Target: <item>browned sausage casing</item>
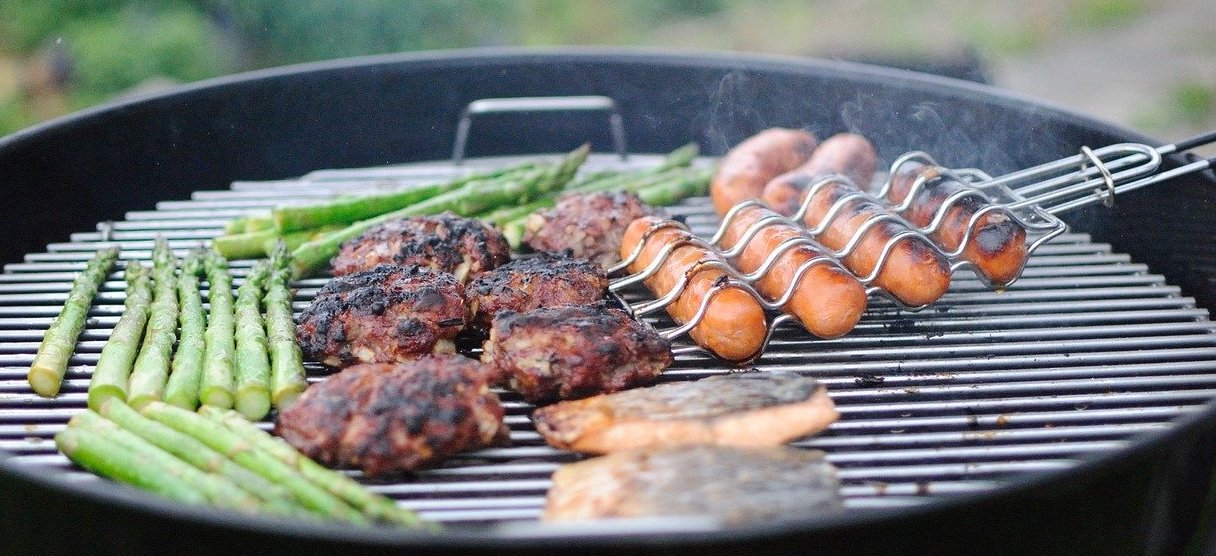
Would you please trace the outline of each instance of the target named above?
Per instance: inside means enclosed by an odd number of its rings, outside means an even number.
[[[741,201],[760,197],[766,183],[776,176],[793,169],[807,161],[817,144],[817,138],[809,131],[783,128],[772,128],[760,132],[745,140],[730,150],[721,160],[710,185],[710,196],[717,214],[723,215],[733,206]]]
[[[998,286],[1006,284],[1018,277],[1028,255],[1026,243],[1027,230],[1006,210],[1002,208],[987,212],[978,220],[961,256],[976,265],[977,270]],[[940,174],[936,168],[916,162],[903,164],[893,177],[887,199],[893,204],[900,204],[904,202],[916,178],[923,175],[929,182],[919,188],[913,201],[903,215],[908,221],[919,227],[926,227],[932,222],[946,199],[968,186],[951,178],[936,179]],[[932,236],[946,251],[955,251],[964,239],[973,215],[991,205],[978,196],[967,196],[958,200],[948,209],[944,219]]]
[[[762,198],[773,210],[785,216],[794,215],[805,198],[807,189],[816,181],[833,173],[845,175],[859,188],[867,188],[873,179],[877,164],[877,154],[872,144],[860,134],[843,133],[832,136],[819,145],[806,163],[769,181],[763,188]]]
[[[919,306],[934,302],[947,291],[950,281],[949,262],[922,236],[908,236],[897,242],[873,282],[908,306]],[[887,212],[885,207],[866,199],[854,199],[847,202],[816,239],[827,248],[837,251],[843,249],[866,222]],[[841,262],[857,276],[868,276],[873,272],[885,246],[894,236],[909,229],[905,224],[890,220],[881,222],[867,229],[860,241]],[[804,220],[806,226],[813,229],[819,226],[838,199],[857,191],[853,187],[841,182],[833,182],[818,190],[811,199]]]
[[[760,354],[767,332],[767,323],[763,307],[749,291],[735,286],[728,286],[715,294],[702,321],[689,331],[690,336],[696,343],[722,358],[731,361],[747,361]],[[674,250],[654,275],[644,282],[657,297],[662,297],[672,290],[689,270],[703,260],[722,260],[721,256],[714,251],[695,245],[685,245]],[[721,269],[705,268],[694,272],[682,294],[665,308],[677,323],[686,323],[695,316],[707,294],[725,274]],[[637,273],[645,269],[660,253],[666,245],[692,237],[688,231],[674,227],[665,227],[647,237],[639,257],[629,267],[630,273]],[[643,217],[633,221],[625,232],[621,249],[622,259],[628,259],[646,231],[663,220],[656,217]]]
[[[854,276],[832,264],[814,264],[798,279],[793,296],[782,308],[797,318],[810,333],[823,338],[834,338],[851,331],[860,319],[866,308],[866,291]],[[812,259],[824,256],[821,252],[810,245],[802,244],[784,251],[773,264],[755,283],[757,289],[770,300],[778,300],[788,291],[800,266]],[[761,228],[747,243],[735,260],[736,267],[746,273],[754,273],[781,244],[793,238],[803,237],[800,229],[789,224],[771,223]],[[726,250],[736,246],[749,227],[760,219],[776,215],[771,210],[754,206],[745,208],[736,213],[721,240],[721,244]]]

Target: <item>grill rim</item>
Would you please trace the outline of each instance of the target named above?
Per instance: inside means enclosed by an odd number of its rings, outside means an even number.
[[[673,544],[699,546],[872,527],[878,525],[949,518],[980,506],[1026,503],[1046,490],[1058,495],[1147,462],[1181,439],[1216,435],[1216,401],[1208,401],[1201,409],[1178,418],[1169,429],[1138,434],[1129,447],[1090,459],[1066,471],[1019,477],[989,491],[936,500],[915,507],[866,509],[833,516],[816,516],[797,520],[714,531],[672,532],[629,532],[630,536],[582,531],[573,537],[555,532],[552,537],[511,535],[498,531],[461,530],[434,535],[374,529],[362,530],[337,526],[256,518],[205,508],[191,508],[106,483],[71,484],[9,462],[10,453],[0,451],[0,481],[14,478],[52,494],[70,503],[79,498],[111,508],[142,511],[146,517],[189,524],[201,524],[298,540],[321,540],[373,546],[526,550],[530,549],[577,548],[594,552],[608,542],[614,550],[626,545]],[[1156,142],[1138,133],[992,87],[910,72],[837,61],[707,52],[663,52],[634,49],[566,48],[558,49],[480,49],[376,56],[296,65],[219,78],[144,97],[112,103],[29,128],[0,139],[0,157],[23,144],[108,115],[116,111],[137,110],[163,100],[263,80],[386,64],[410,63],[422,67],[485,66],[545,59],[601,61],[715,68],[737,66],[743,70],[845,78],[885,86],[896,84],[938,95],[945,91],[989,103],[994,101],[1035,110],[1053,121],[1062,120],[1088,128],[1096,133],[1152,143]]]

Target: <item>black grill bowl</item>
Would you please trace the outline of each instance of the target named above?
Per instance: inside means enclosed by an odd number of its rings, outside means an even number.
[[[887,161],[908,148],[927,150],[948,166],[978,167],[995,174],[1074,154],[1080,146],[1153,139],[980,85],[901,71],[840,62],[706,53],[665,53],[606,50],[525,51],[475,50],[342,60],[238,75],[83,112],[0,139],[0,187],[7,195],[0,260],[8,262],[131,210],[149,209],[159,200],[186,198],[195,190],[226,188],[231,181],[291,177],[316,170],[448,158],[460,111],[479,98],[569,95],[608,95],[620,105],[631,152],[663,152],[694,139],[711,155],[768,126],[808,127],[822,137],[850,129],[872,138]],[[983,495],[969,495],[909,508],[853,511],[831,517],[708,532],[578,530],[568,534],[462,530],[426,535],[257,519],[168,503],[104,483],[73,485],[0,456],[0,553],[297,553],[304,552],[450,554],[561,552],[566,554],[851,553],[1177,553],[1191,537],[1207,493],[1216,454],[1216,410],[1209,404],[1167,430],[1140,437],[1133,445],[1068,470],[1022,479]],[[1209,312],[1216,307],[1216,178],[1199,174],[1121,197],[1115,209],[1088,209],[1069,215],[1069,222],[1164,275]],[[561,152],[588,138],[600,152],[613,145],[601,115],[487,118],[476,120],[468,156]]]

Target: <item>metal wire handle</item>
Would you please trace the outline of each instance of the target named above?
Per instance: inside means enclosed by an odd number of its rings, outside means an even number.
[[[468,104],[464,109],[459,120],[453,146],[451,161],[453,165],[462,165],[465,155],[465,149],[472,123],[473,116],[489,114],[542,112],[597,111],[608,112],[609,117],[608,122],[615,150],[622,161],[627,160],[627,148],[622,116],[616,102],[611,97],[596,95],[579,96],[525,97],[479,99]]]
[[[723,249],[720,244],[740,212],[749,207],[769,208],[758,200],[745,200],[730,209],[708,243],[692,235],[685,225],[671,220],[654,224],[644,232],[630,255],[607,271],[612,274],[627,268],[639,259],[647,240],[658,230],[675,227],[688,235],[663,247],[647,267],[634,274],[613,280],[609,287],[613,293],[654,276],[677,249],[691,244],[716,253],[721,259],[704,259],[691,266],[674,286],[660,298],[627,307],[636,318],[660,310],[679,299],[696,273],[710,268],[722,271],[725,278],[708,291],[694,316],[677,327],[660,332],[671,340],[695,328],[703,319],[714,296],[729,287],[743,290],[769,312],[778,312],[791,300],[802,276],[816,265],[831,265],[849,272],[840,261],[852,253],[869,230],[883,222],[896,222],[908,228],[886,240],[872,271],[867,276],[855,276],[866,288],[867,295],[880,294],[905,309],[916,310],[925,306],[909,306],[874,283],[898,242],[918,236],[950,263],[950,273],[976,266],[962,257],[977,225],[988,214],[1004,209],[1034,238],[1027,247],[1026,258],[1047,241],[1065,232],[1068,227],[1056,214],[1099,203],[1112,207],[1115,195],[1216,166],[1216,158],[1200,160],[1163,172],[1158,172],[1164,156],[1216,141],[1216,130],[1185,140],[1157,148],[1131,142],[1112,145],[1095,150],[1083,145],[1080,154],[996,177],[974,168],[952,170],[940,167],[929,154],[914,150],[893,160],[887,179],[874,196],[855,186],[848,177],[837,174],[825,176],[810,185],[797,211],[789,219],[773,213],[751,223],[731,248]],[[877,214],[863,222],[840,250],[828,249],[814,239],[828,229],[850,203],[861,199],[885,205],[891,211]],[[756,290],[754,284],[765,276],[783,253],[804,244],[823,254],[806,261],[797,269],[784,293],[771,301]],[[774,225],[792,226],[803,233],[779,243],[755,271],[745,274],[726,262],[738,256],[762,229]],[[969,186],[946,197],[927,226],[916,227],[898,215],[911,207],[918,192],[938,179],[955,179]],[[983,206],[972,214],[957,248],[947,251],[928,237],[939,230],[951,208],[967,197],[979,197]],[[830,184],[843,184],[854,189],[836,200],[815,228],[800,226],[816,194]],[[932,171],[918,174],[900,203],[887,202],[894,180],[904,165],[919,161]],[[778,327],[798,319],[786,313],[767,320],[765,338],[756,358],[763,353]],[[974,274],[991,287],[996,286],[980,271]],[[1023,259],[1014,279],[1020,275],[1027,261]],[[691,346],[676,351],[703,349]],[[1014,280],[998,285],[1007,287]]]
[[[1216,159],[1199,160],[1165,172],[1157,172],[1165,155],[1186,151],[1216,141],[1216,129],[1182,141],[1158,147],[1135,143],[1122,143],[1094,149],[1082,145],[1079,154],[996,177],[974,168],[953,170],[941,169],[929,155],[921,151],[913,151],[900,156],[891,165],[890,175],[894,176],[905,163],[919,160],[940,169],[946,174],[969,182],[978,191],[999,190],[1012,200],[1002,205],[1010,211],[1034,205],[1053,215],[1099,203],[1113,207],[1114,196],[1180,176],[1212,168]],[[912,186],[903,203],[893,208],[900,212],[908,207],[917,190],[930,180],[918,180]],[[885,198],[889,194],[892,181],[888,179],[876,195]]]

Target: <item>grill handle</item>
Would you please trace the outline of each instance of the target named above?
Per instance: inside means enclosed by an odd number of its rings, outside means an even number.
[[[467,141],[474,116],[486,114],[577,111],[604,111],[609,113],[609,124],[615,150],[622,160],[627,160],[626,142],[623,122],[617,104],[612,98],[605,96],[553,96],[545,97],[488,98],[476,100],[468,104],[462,112],[455,138],[451,162],[459,166],[464,160]]]

